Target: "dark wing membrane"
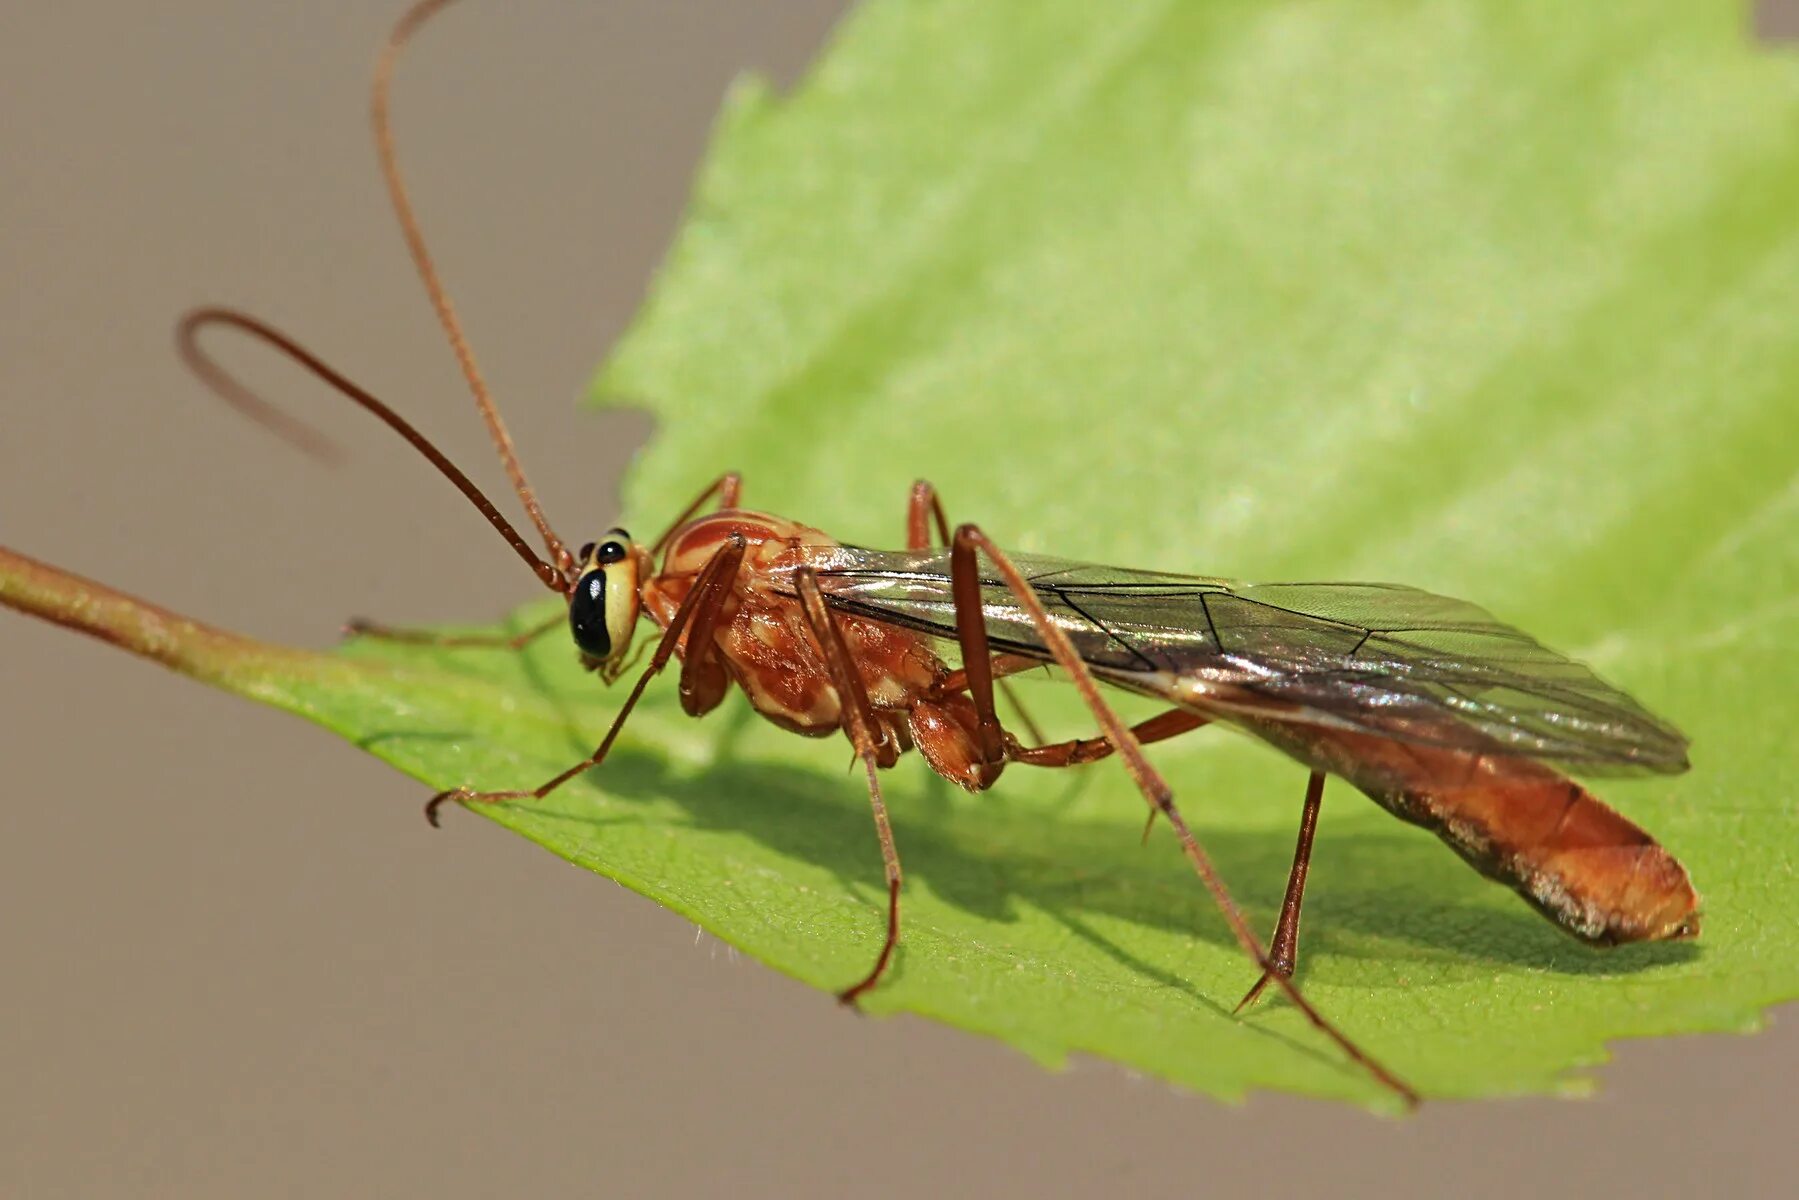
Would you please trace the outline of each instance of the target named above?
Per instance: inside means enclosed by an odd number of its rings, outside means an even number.
[[[1565,765],[1581,773],[1676,772],[1687,767],[1685,736],[1581,664],[1555,652],[1472,604],[1399,585],[1355,583],[1255,583],[1114,568],[1043,557],[1017,556],[1013,560],[1084,660],[1107,682],[1181,703],[1206,693],[1249,698],[1256,716],[1333,725],[1409,742],[1515,754]],[[888,552],[838,547],[820,550],[813,564],[828,602],[835,608],[945,638],[956,636],[948,551]],[[985,627],[995,649],[1047,660],[1051,657],[1027,614],[996,575],[981,580]]]

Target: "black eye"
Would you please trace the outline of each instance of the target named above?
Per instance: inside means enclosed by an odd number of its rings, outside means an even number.
[[[611,640],[607,626],[605,606],[606,580],[603,570],[591,570],[581,576],[570,597],[569,618],[572,635],[576,643],[583,652],[596,659],[606,659],[611,653]]]
[[[623,560],[627,554],[626,548],[620,541],[610,540],[598,546],[598,562],[603,565]]]
[[[595,549],[595,544],[590,542],[583,545],[576,556],[577,562],[587,562],[592,556]]]

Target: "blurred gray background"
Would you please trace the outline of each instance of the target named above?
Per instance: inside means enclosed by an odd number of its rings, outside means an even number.
[[[0,846],[0,1194],[16,1196],[692,1194],[727,1188],[749,1195],[964,1193],[1432,1194],[1770,1192],[1788,1187],[1799,1021],[1761,1034],[1621,1045],[1597,1099],[1433,1106],[1406,1124],[1277,1096],[1230,1108],[1088,1060],[1051,1075],[1005,1047],[916,1019],[869,1020],[733,954],[674,915],[475,819],[425,827],[419,786],[316,730],[13,613],[0,613],[0,757],[7,786]],[[538,591],[477,518],[392,439],[268,355],[226,348],[260,386],[313,411],[354,450],[343,468],[325,472],[226,411],[176,365],[170,323],[193,302],[233,302],[277,321],[410,414],[483,482],[504,487],[386,210],[365,127],[366,80],[393,4],[113,3],[76,6],[8,4],[0,16],[0,541],[225,626],[279,641],[323,646],[352,613],[413,622],[497,614]],[[635,306],[671,234],[722,89],[747,68],[790,84],[830,34],[835,0],[468,4],[434,26],[400,73],[398,131],[426,228],[547,506],[565,529],[601,528],[615,517],[617,473],[650,428],[640,417],[576,415],[572,403]],[[1764,36],[1799,35],[1799,0],[1780,0],[1755,18]]]

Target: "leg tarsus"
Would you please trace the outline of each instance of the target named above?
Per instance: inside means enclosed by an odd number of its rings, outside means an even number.
[[[872,969],[861,981],[837,994],[839,1003],[856,1009],[861,996],[873,988],[884,975],[889,966],[899,940],[899,907],[900,879],[894,878],[888,882],[889,897],[887,934],[882,948]]]
[[[439,810],[443,804],[453,801],[461,804],[476,803],[500,803],[514,800],[540,798],[536,793],[529,791],[474,792],[464,786],[436,793],[424,806],[424,815],[433,828],[442,828]]]

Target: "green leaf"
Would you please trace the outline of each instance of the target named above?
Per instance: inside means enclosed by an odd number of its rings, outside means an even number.
[[[602,394],[651,401],[663,433],[634,478],[628,510],[651,523],[724,466],[747,471],[750,501],[867,545],[896,543],[905,485],[922,474],[1006,546],[1131,565],[1266,578],[1389,578],[1468,597],[1595,664],[1694,736],[1692,775],[1599,787],[1685,860],[1707,901],[1701,942],[1596,952],[1574,944],[1437,845],[1339,784],[1328,790],[1303,936],[1303,985],[1324,1009],[1428,1094],[1465,1096],[1579,1086],[1568,1074],[1618,1036],[1745,1027],[1799,984],[1792,737],[1799,640],[1799,63],[1749,47],[1737,3],[1370,3],[874,4],[861,10],[802,92],[786,102],[745,86],[730,104],[682,240],[650,306],[601,379]],[[1077,782],[1015,768],[991,796],[967,800],[895,771],[890,802],[908,875],[908,954],[884,1004],[930,1012],[1048,1054],[1087,1048],[1221,1094],[1259,1085],[1362,1098],[1369,1093],[1279,1004],[1236,1026],[1223,1017],[1249,974],[1167,841],[1133,845],[1139,800],[1109,764]],[[1208,732],[1158,749],[1191,819],[1264,930],[1279,906],[1303,775],[1262,748]],[[877,865],[852,778],[821,782],[817,803],[845,820],[828,863],[861,888],[863,954],[874,945]],[[775,957],[757,936],[750,949],[821,984],[852,977],[854,957],[816,971],[817,947]],[[787,762],[776,733],[732,736],[733,754]]]
[[[722,469],[746,472],[749,502],[867,545],[898,544],[907,484],[923,475],[1005,546],[1136,566],[1266,578],[1388,578],[1467,597],[1594,664],[1694,737],[1692,774],[1598,787],[1686,862],[1707,903],[1697,944],[1585,949],[1343,784],[1328,788],[1306,909],[1300,979],[1313,1002],[1428,1097],[1577,1090],[1616,1037],[1754,1027],[1764,1006],[1799,994],[1793,681],[1799,665],[1799,63],[1747,46],[1741,6],[1719,0],[1572,6],[1550,0],[877,3],[856,12],[805,86],[787,100],[747,83],[731,96],[681,239],[651,303],[599,381],[602,396],[651,406],[663,429],[630,482],[630,524],[649,534]],[[913,759],[884,776],[906,877],[904,946],[867,1008],[922,1013],[1004,1039],[1048,1063],[1082,1049],[1220,1096],[1268,1087],[1382,1105],[1388,1098],[1278,999],[1237,1020],[1228,1011],[1254,975],[1164,829],[1139,847],[1142,802],[1115,763],[1055,774],[1014,767],[990,794],[964,796]],[[830,990],[860,978],[881,942],[881,868],[865,797],[842,742],[795,739],[754,717],[739,696],[704,723],[685,719],[662,681],[605,767],[539,803],[482,811],[557,853],[657,899],[778,969]],[[588,752],[618,705],[555,636],[522,655],[352,644],[330,661],[237,647],[168,662],[305,714],[434,786],[528,787]],[[1291,852],[1305,772],[1250,740],[1207,731],[1156,748],[1190,820],[1259,928],[1271,928]],[[174,634],[115,635],[99,607],[0,562],[0,597],[155,654]],[[1061,688],[1037,686],[1026,701],[1060,735],[1091,732]]]

